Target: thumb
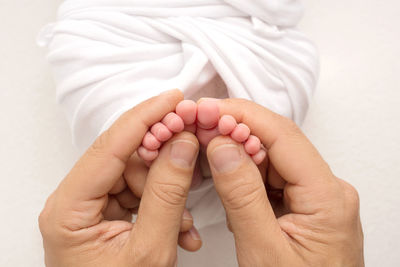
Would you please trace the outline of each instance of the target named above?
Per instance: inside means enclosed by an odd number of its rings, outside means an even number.
[[[141,243],[145,240],[149,245],[150,249],[163,253],[176,249],[180,230],[182,217],[191,183],[193,172],[199,149],[199,145],[196,138],[192,133],[185,132],[176,135],[161,147],[159,156],[152,164],[149,171],[143,193],[134,230],[132,239]],[[201,242],[197,236],[194,240],[196,244],[192,246],[197,247],[201,246]]]
[[[245,151],[242,144],[237,143],[230,138],[221,136],[212,140],[209,144],[207,150],[207,156],[209,161],[216,190],[220,197],[225,208],[232,232],[234,233],[238,253],[250,253],[254,255],[261,255],[266,253],[265,249],[275,250],[283,239],[281,231],[268,199],[263,181],[262,176],[257,167]],[[257,249],[263,249],[263,251],[258,253]]]

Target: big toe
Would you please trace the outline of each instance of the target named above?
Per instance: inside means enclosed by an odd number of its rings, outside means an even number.
[[[184,122],[185,125],[191,125],[195,123],[197,114],[197,105],[194,101],[190,100],[183,100],[177,105],[176,110],[176,114],[180,116]]]
[[[205,129],[210,129],[214,128],[218,125],[219,117],[219,109],[217,104],[215,100],[210,100],[206,99],[199,102],[197,109],[197,122],[199,127]]]

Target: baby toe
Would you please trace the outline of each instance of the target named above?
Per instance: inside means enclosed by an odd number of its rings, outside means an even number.
[[[172,112],[168,114],[163,118],[162,122],[171,132],[178,133],[184,130],[184,123],[181,117],[176,114],[177,113]]]
[[[266,151],[264,149],[260,149],[256,154],[252,156],[252,158],[254,162],[254,163],[258,165],[262,163],[266,156]]]
[[[204,129],[211,129],[216,127],[218,123],[219,119],[219,110],[218,106],[216,102],[212,100],[203,100],[198,104],[197,111],[197,116],[198,126]]]
[[[147,132],[144,137],[142,141],[142,144],[146,149],[151,150],[156,150],[161,146],[161,142],[150,132]]]
[[[250,134],[250,130],[248,126],[245,124],[241,123],[237,125],[231,134],[231,136],[235,141],[239,142],[243,142],[247,140]]]
[[[185,125],[191,125],[195,123],[197,114],[197,105],[194,101],[190,100],[183,100],[177,105],[176,110],[176,114],[181,117]]]
[[[259,152],[259,151],[261,147],[261,143],[259,138],[251,134],[245,143],[244,148],[245,146],[245,150],[248,154],[253,155]]]
[[[160,122],[158,122],[151,127],[151,132],[159,141],[164,142],[168,140],[172,137],[172,133],[168,128],[167,126]]]
[[[237,125],[237,123],[234,117],[230,115],[223,115],[219,121],[218,126],[218,128],[221,134],[224,135],[230,135]]]
[[[140,146],[137,151],[138,155],[145,161],[152,161],[157,158],[159,152],[157,151],[159,150],[149,150],[144,147],[145,146]]]

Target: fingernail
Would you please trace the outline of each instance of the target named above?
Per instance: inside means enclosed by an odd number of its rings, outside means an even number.
[[[195,227],[193,227],[189,230],[190,236],[191,234],[192,239],[198,241],[196,240],[201,240],[200,234],[199,233]]]
[[[240,164],[242,160],[242,157],[238,146],[234,144],[226,144],[218,147],[212,152],[211,157],[211,163],[214,168],[219,172],[221,173],[230,172],[236,169]]]
[[[171,146],[170,156],[173,163],[183,168],[188,168],[192,167],[193,164],[198,152],[198,150],[197,146],[193,142],[186,140],[177,140],[172,143]]]
[[[186,220],[193,221],[193,218],[189,211],[185,209],[183,215],[183,220]]]

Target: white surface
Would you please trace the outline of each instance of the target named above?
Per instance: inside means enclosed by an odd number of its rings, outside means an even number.
[[[322,68],[319,86],[303,129],[330,164],[336,175],[349,181],[358,188],[361,198],[361,207],[365,238],[365,255],[367,266],[398,266],[400,262],[400,232],[398,228],[400,221],[400,163],[398,154],[400,150],[400,62],[400,17],[398,13],[400,2],[396,0],[356,0],[318,1],[306,0],[307,13],[300,27],[317,43],[321,53]],[[2,34],[0,46],[0,141],[0,207],[1,211],[0,232],[0,266],[43,266],[40,234],[37,227],[37,217],[46,199],[71,166],[78,155],[71,145],[70,133],[63,115],[55,104],[53,84],[41,50],[35,47],[34,39],[40,27],[54,18],[59,0],[0,0],[0,30]]]
[[[226,83],[225,89],[230,97],[250,99],[300,123],[304,120],[309,102],[316,85],[319,64],[315,46],[293,27],[297,25],[303,10],[300,0],[283,1],[277,5],[270,5],[271,1],[260,0],[244,1],[228,0],[194,1],[189,6],[187,1],[170,1],[149,0],[141,1],[111,0],[93,0],[89,1],[69,0],[60,5],[57,22],[46,25],[39,37],[40,43],[48,48],[48,60],[56,80],[57,90],[56,94],[71,126],[74,143],[80,148],[88,148],[95,138],[126,110],[150,97],[172,88],[180,88],[187,98],[195,100],[197,95],[205,96],[205,88],[214,82],[216,72]],[[286,26],[286,31],[276,32],[276,26]],[[284,60],[289,55],[294,59]],[[251,17],[260,14],[259,18]],[[268,21],[272,26],[263,21]]]

